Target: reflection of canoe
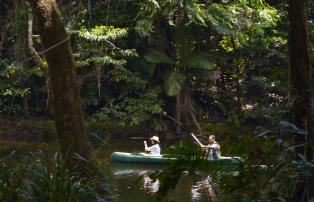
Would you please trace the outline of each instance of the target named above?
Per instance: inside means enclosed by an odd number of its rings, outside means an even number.
[[[146,156],[136,153],[116,152],[115,152],[111,154],[111,161],[114,162],[122,163],[139,164],[168,164],[177,161],[177,158],[172,157],[160,156]],[[207,160],[208,164],[212,165],[225,166],[232,166],[239,165],[243,163],[243,160],[239,157],[220,157],[219,159]]]
[[[111,161],[116,162],[122,163],[141,164],[167,164],[172,162],[176,160],[176,158],[166,158],[162,156],[146,156],[136,153],[117,152],[115,152],[111,154]]]
[[[150,173],[154,172],[159,171],[167,167],[167,165],[161,164],[133,164],[135,163],[131,164],[122,163],[124,164],[118,163],[111,163],[110,168],[113,175],[118,176],[129,175],[133,175],[137,176],[142,174],[145,173]]]

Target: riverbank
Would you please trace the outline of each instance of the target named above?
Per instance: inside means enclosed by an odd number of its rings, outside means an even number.
[[[16,141],[33,142],[31,143],[42,142],[48,142],[52,141],[56,139],[56,130],[53,119],[33,117],[29,118],[7,117],[0,117],[0,139],[3,141],[8,141],[12,140]]]
[[[30,142],[34,143],[39,142],[49,142],[57,140],[57,133],[55,125],[54,120],[46,117],[29,117],[31,118],[23,117],[0,117],[0,140],[5,141],[15,141]],[[86,122],[87,127],[89,136],[90,139],[94,139],[95,135],[103,138],[109,135],[116,137],[126,137],[133,140],[138,139],[138,140],[147,138],[151,136],[152,134],[141,131],[120,126],[121,127],[115,126],[112,122],[108,123],[96,122],[89,118]],[[160,136],[161,139],[167,141],[182,139],[190,137],[189,133],[177,133],[166,131],[159,134],[153,134]]]

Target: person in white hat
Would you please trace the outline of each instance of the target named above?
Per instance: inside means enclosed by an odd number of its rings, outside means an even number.
[[[159,144],[160,142],[158,137],[156,136],[154,136],[150,138],[151,142],[152,142],[152,146],[148,147],[147,144],[146,140],[145,142],[144,140],[145,151],[150,152],[150,155],[153,156],[160,156],[160,152],[161,150]]]

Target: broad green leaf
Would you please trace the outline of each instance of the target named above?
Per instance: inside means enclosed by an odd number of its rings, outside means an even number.
[[[212,62],[208,55],[202,54],[198,54],[189,58],[185,61],[185,65],[188,69],[189,68],[204,70],[211,70],[215,68],[215,63]]]
[[[164,82],[164,88],[168,96],[174,96],[178,94],[182,88],[183,85],[186,78],[182,73],[176,72],[171,72],[166,78]]]
[[[161,63],[174,64],[174,61],[168,56],[164,53],[160,52],[156,50],[152,50],[151,52],[144,56],[144,58],[148,61],[152,63]]]

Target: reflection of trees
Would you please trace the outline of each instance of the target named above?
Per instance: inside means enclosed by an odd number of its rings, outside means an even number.
[[[212,184],[212,180],[211,176],[207,176],[204,180],[196,181],[196,183],[192,186],[191,190],[192,196],[192,201],[197,201],[202,197],[202,193],[206,192],[206,195],[208,195],[208,201],[217,201],[216,198],[216,194],[214,189],[213,188]]]
[[[140,173],[140,174],[143,178],[143,187],[145,191],[152,193],[156,193],[159,189],[160,183],[158,179],[154,180],[149,177],[148,173],[144,172]]]
[[[182,175],[179,180],[174,190],[174,192],[170,193],[168,193],[168,200],[171,201],[189,202],[200,201],[204,201],[205,198],[206,200],[205,201],[216,201],[216,194],[212,186],[211,177],[209,176],[204,179],[205,178],[201,178],[198,176],[186,175]]]

